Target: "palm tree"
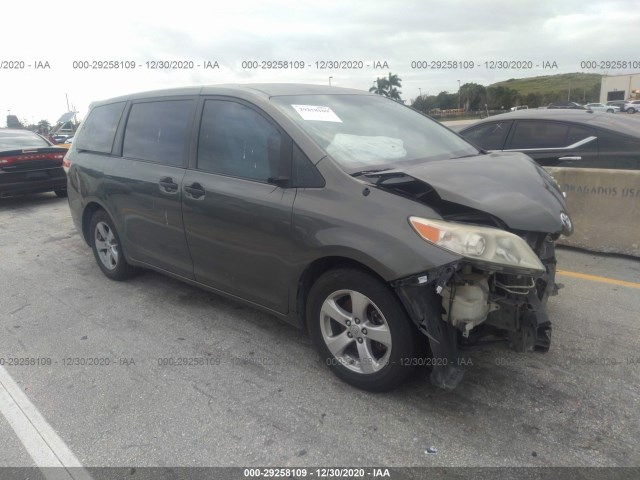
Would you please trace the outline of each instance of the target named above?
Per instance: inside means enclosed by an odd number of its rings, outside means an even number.
[[[387,79],[383,78],[377,78],[375,82],[376,82],[376,85],[371,87],[368,91],[380,95],[385,96],[389,96],[387,89]]]
[[[403,79],[399,78],[397,74],[393,74],[389,72],[387,80],[387,82],[390,88],[393,87],[402,87],[401,83],[400,83]]]
[[[395,88],[395,87],[391,87],[388,92],[388,97],[392,99],[397,101],[401,101],[401,99],[400,94],[403,93]]]
[[[387,96],[392,99],[397,101],[401,101],[400,95],[402,92],[398,90],[399,89],[395,87],[402,87],[401,83],[402,79],[396,74],[392,74],[390,71],[386,80],[388,92]]]

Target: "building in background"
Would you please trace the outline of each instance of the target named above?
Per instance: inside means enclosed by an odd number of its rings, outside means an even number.
[[[605,103],[608,101],[619,100],[640,99],[640,73],[634,73],[636,74],[631,74],[608,76],[603,76],[601,83],[600,102]]]

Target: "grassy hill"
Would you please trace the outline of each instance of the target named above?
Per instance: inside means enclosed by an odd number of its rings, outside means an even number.
[[[545,96],[550,96],[556,93],[563,92],[565,100],[570,86],[571,90],[571,99],[575,101],[581,101],[585,93],[587,101],[591,100],[596,101],[600,91],[601,75],[588,73],[570,73],[517,79],[512,79],[492,84],[491,87],[503,86],[517,91],[523,98],[530,94],[536,94]],[[597,92],[595,99],[590,98]]]

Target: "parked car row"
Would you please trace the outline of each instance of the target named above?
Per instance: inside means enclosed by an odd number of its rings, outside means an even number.
[[[613,101],[610,101],[605,104],[599,103],[587,103],[583,105],[570,101],[563,101],[553,102],[548,105],[546,109],[571,109],[584,110],[599,111],[611,113],[625,112],[631,114],[638,112],[640,109],[640,100],[617,100]],[[512,107],[512,111],[517,110]]]

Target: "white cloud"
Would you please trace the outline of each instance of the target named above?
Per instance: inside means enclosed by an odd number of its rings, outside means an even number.
[[[516,77],[580,71],[579,60],[638,60],[634,39],[640,17],[634,1],[585,0],[522,2],[455,0],[440,3],[405,0],[384,4],[352,0],[299,2],[241,0],[223,4],[181,0],[146,2],[115,0],[107,2],[66,1],[61,13],[49,3],[40,0],[4,5],[2,60],[49,61],[51,70],[0,70],[0,113],[8,111],[30,121],[46,118],[53,122],[66,108],[65,93],[82,115],[91,101],[131,92],[183,85],[234,82],[283,82],[327,83],[330,75],[334,85],[367,89],[377,76],[387,75],[387,70],[320,70],[313,65],[303,70],[241,70],[242,60],[300,60],[307,63],[326,60],[387,60],[391,71],[403,78],[403,98],[415,97],[420,87],[423,92],[456,91],[458,80],[485,84]],[[491,60],[511,60],[556,61],[560,67],[557,71],[530,70],[524,71],[487,70],[482,63]],[[160,71],[147,69],[145,62],[153,60],[191,60],[201,64],[205,59],[220,61],[221,70]],[[139,67],[134,70],[92,71],[73,69],[73,60],[134,60]],[[411,60],[470,60],[481,65],[472,70],[412,70]]]

